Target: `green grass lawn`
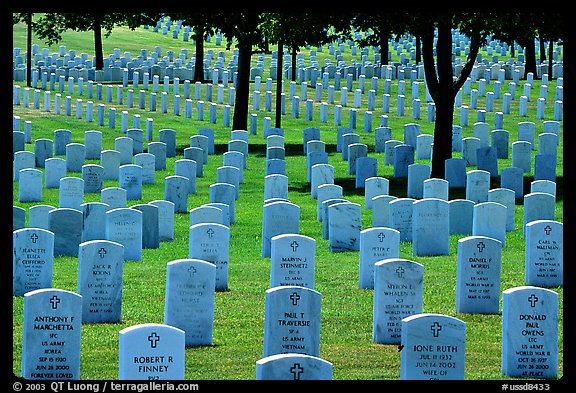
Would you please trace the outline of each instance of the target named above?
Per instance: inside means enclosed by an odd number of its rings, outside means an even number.
[[[359,252],[330,253],[327,240],[322,239],[321,223],[316,220],[316,200],[311,197],[302,145],[303,128],[318,127],[329,154],[329,163],[335,168],[335,183],[343,186],[345,199],[364,205],[363,189],[354,189],[354,177],[347,174],[347,164],[336,151],[336,126],[333,121],[333,106],[329,105],[327,123],[320,122],[320,103],[314,102],[313,121],[305,120],[305,103],[301,102],[299,119],[292,118],[291,103],[287,97],[282,123],[285,134],[287,175],[289,179],[289,200],[300,207],[300,233],[316,239],[315,288],[322,296],[320,356],[333,364],[335,380],[387,380],[400,379],[400,354],[397,346],[372,343],[373,290],[358,289]],[[275,113],[264,111],[263,96],[260,111],[248,111],[257,114],[257,133],[249,136],[249,156],[235,209],[236,221],[230,228],[231,237],[229,257],[229,291],[216,292],[213,345],[186,348],[186,380],[250,380],[255,378],[255,362],[262,358],[265,291],[269,288],[270,258],[261,258],[261,237],[265,160],[264,117],[274,119]],[[160,249],[144,249],[142,261],[127,261],[124,265],[121,323],[87,324],[82,325],[81,356],[81,379],[116,379],[118,375],[118,332],[127,327],[143,323],[163,323],[166,263],[188,256],[189,214],[175,214],[175,241],[161,243]],[[183,149],[189,146],[189,139],[201,126],[215,129],[216,154],[210,156],[202,177],[197,179],[197,192],[188,198],[188,210],[209,202],[209,186],[216,181],[216,170],[222,163],[231,129],[222,124],[222,104],[218,108],[217,124],[209,124],[207,109],[204,121],[196,120],[196,105],[191,118],[184,118],[183,102],[180,117],[173,114],[173,100],[169,98],[167,114],[126,107],[127,87],[123,89],[124,104],[117,106],[115,89],[112,103],[94,100],[94,108],[100,103],[117,109],[116,129],[108,128],[107,113],[104,127],[92,122],[71,117],[43,111],[43,92],[39,109],[33,109],[31,88],[29,108],[13,105],[13,114],[32,122],[32,139],[45,138],[53,139],[53,131],[62,128],[72,130],[72,142],[83,143],[83,131],[96,130],[103,132],[103,149],[112,149],[114,138],[122,136],[120,129],[120,111],[128,111],[131,125],[133,114],[140,114],[142,129],[147,118],[153,119],[154,139],[162,128],[177,129],[177,157],[167,159],[167,169],[156,172],[156,183],[143,185],[142,200],[128,202],[129,206],[163,198],[163,178],[174,174],[174,161],[183,157]],[[489,380],[510,379],[501,374],[501,315],[460,314],[455,312],[457,242],[460,237],[451,235],[449,256],[413,257],[411,243],[401,243],[400,257],[424,264],[423,312],[450,315],[466,322],[466,353],[465,376],[466,380]],[[506,244],[502,251],[501,290],[524,285],[524,268],[523,207],[520,199],[515,206],[515,230],[506,233]],[[147,30],[116,29],[104,43],[105,56],[117,47],[135,57],[142,47],[151,51],[158,44],[164,52],[171,49],[178,53],[183,46],[192,50],[193,45]],[[411,100],[406,99],[405,116],[398,116],[396,112],[397,81],[392,82],[390,113],[386,113],[394,139],[403,140],[403,124],[420,123],[422,133],[433,133],[434,124],[427,121],[424,87],[420,87],[421,119],[412,119]],[[374,132],[363,132],[363,116],[367,103],[367,94],[362,94],[362,107],[358,108],[356,132],[368,147],[369,155],[378,159],[378,175],[390,179],[390,194],[399,197],[406,196],[406,179],[393,179],[392,167],[383,165],[383,153],[374,153]],[[77,258],[58,257],[54,259],[53,288],[77,291]],[[510,131],[510,144],[517,139],[517,122],[534,120],[539,134],[543,120],[536,120],[536,98],[528,102],[528,117],[519,116],[518,102],[522,90],[519,86],[509,114],[504,116],[504,128]],[[13,374],[21,375],[23,297],[13,297]],[[80,53],[93,53],[91,34],[67,32],[61,44]],[[563,222],[563,141],[560,137],[557,161],[557,191],[556,220]],[[559,294],[559,376],[563,376],[563,287],[550,288]],[[555,79],[549,83],[545,120],[553,120]],[[43,189],[43,204],[58,206],[58,189]],[[13,46],[25,48],[25,26],[15,25]],[[378,126],[383,85],[380,79],[376,109],[373,114],[373,129]],[[463,137],[472,136],[477,111],[470,109],[469,125],[463,127]],[[36,203],[18,203],[18,182],[13,182],[13,204],[27,209]],[[372,226],[370,210],[362,210],[362,230]],[[450,199],[463,198],[464,189],[450,189]],[[342,127],[349,126],[349,107],[342,110]],[[232,53],[211,43],[205,46],[216,51],[224,50],[227,61]],[[100,194],[85,194],[85,202],[100,201]],[[499,169],[511,166],[511,158],[498,160]],[[529,190],[533,175],[527,173],[524,178],[525,190]],[[536,79],[532,92],[533,98],[538,96],[540,81]],[[317,55],[320,65],[322,57],[330,57],[326,48]],[[485,97],[478,97],[478,109],[485,108]],[[500,177],[491,179],[491,188],[499,187]],[[486,113],[486,123],[494,124],[493,113]],[[460,124],[460,112],[455,109],[454,124]],[[104,181],[104,187],[117,186],[118,181]],[[502,98],[495,101],[495,111],[501,110]],[[73,109],[77,98],[88,99],[75,93],[72,97]],[[314,89],[308,87],[308,97],[314,99]],[[353,95],[349,92],[348,103],[353,104]],[[26,150],[33,151],[33,144],[26,144]],[[339,103],[340,94],[335,92],[335,102]],[[14,82],[23,89],[26,82]],[[57,52],[57,46],[52,46],[49,53]],[[345,61],[353,58],[348,50]],[[283,91],[288,95],[288,80]],[[306,60],[310,50],[303,50]],[[489,84],[486,91],[492,91],[493,84]],[[507,91],[507,80],[501,92]],[[96,159],[85,163],[99,163]]]

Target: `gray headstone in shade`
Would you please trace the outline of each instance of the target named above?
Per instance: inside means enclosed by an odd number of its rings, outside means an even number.
[[[223,211],[219,208],[212,206],[203,205],[198,207],[197,207],[190,210],[190,226],[197,224],[204,223],[212,223],[223,224]]]
[[[329,246],[330,252],[358,251],[360,247],[360,233],[362,229],[362,209],[360,205],[352,202],[344,202],[331,205],[328,209],[329,220],[328,225]]]
[[[336,184],[331,183],[327,184],[322,184],[317,187],[317,219],[322,222],[322,203],[329,199],[338,198],[342,198],[343,192],[343,187]]]
[[[288,199],[288,177],[285,175],[269,175],[264,177],[264,200],[272,198],[279,198]]]
[[[502,243],[494,238],[483,236],[469,236],[458,240],[458,254],[456,288],[456,312],[465,313],[498,314],[499,310],[502,249]]]
[[[27,168],[19,170],[19,180],[17,185],[18,189],[18,202],[37,202],[42,201],[42,179],[43,175],[42,171],[34,168]]]
[[[378,162],[376,158],[372,157],[358,157],[356,161],[356,169],[355,184],[355,188],[365,188],[365,183],[368,178],[374,178],[377,174],[377,170]]]
[[[54,252],[54,234],[46,229],[34,228],[24,228],[13,231],[12,241],[13,255],[13,296],[23,296],[25,293],[33,290],[52,287],[52,279]]]
[[[396,229],[400,232],[400,242],[405,241],[412,242],[412,231],[413,203],[416,200],[412,198],[398,198],[389,202],[389,227]]]
[[[319,356],[320,350],[320,334],[321,294],[317,291],[309,288],[294,286],[279,286],[266,290],[264,322],[264,334],[263,357],[285,353],[297,353],[315,356]]]
[[[423,295],[424,266],[418,262],[397,258],[388,258],[375,263],[374,268],[374,287],[372,339],[374,343],[391,344],[401,344],[402,318],[422,313]]]
[[[199,259],[214,264],[216,268],[215,287],[215,291],[224,291],[228,289],[228,269],[229,255],[230,233],[229,227],[218,223],[201,223],[192,225],[189,227],[189,248],[188,257],[192,259]]]
[[[82,242],[93,240],[101,240],[105,239],[105,218],[106,213],[110,206],[101,202],[88,202],[81,205],[81,210],[83,214]]]
[[[166,170],[166,156],[167,158],[166,150],[167,148],[165,143],[161,142],[149,142],[147,148],[149,153],[154,155],[155,159],[154,161],[156,170]]]
[[[316,243],[315,239],[304,235],[296,234],[283,234],[271,238],[270,282],[270,287],[283,286],[287,285],[298,286],[314,289]]]
[[[78,267],[78,294],[82,296],[82,323],[88,323],[121,322],[123,273],[124,257],[124,246],[118,243],[106,240],[92,240],[79,244]]]
[[[60,184],[60,180],[66,176],[66,164],[65,160],[59,157],[53,157],[45,160],[44,183],[45,188],[59,188]]]
[[[114,150],[120,152],[120,165],[126,165],[132,163],[133,155],[133,140],[128,137],[119,137],[114,140]]]
[[[463,158],[454,157],[445,160],[445,180],[447,180],[449,184],[449,188],[462,188],[466,186],[466,164]]]
[[[12,224],[13,231],[16,230],[21,229],[25,227],[26,215],[26,211],[23,207],[15,206],[13,204],[13,226]]]
[[[507,207],[506,211],[507,215],[506,222],[506,231],[514,231],[515,209],[515,192],[512,190],[504,188],[495,188],[488,191],[488,202],[494,202],[499,203]]]
[[[424,256],[445,255],[449,255],[450,243],[449,206],[446,200],[435,198],[426,198],[414,202],[412,209],[412,250],[414,256]]]
[[[409,165],[414,164],[414,156],[415,148],[407,144],[401,144],[394,147],[393,163],[394,167],[393,173],[393,177],[398,178],[406,178],[408,175],[408,169]]]
[[[142,231],[143,213],[137,209],[127,208],[117,208],[106,211],[106,240],[117,242],[124,246],[124,260],[134,260],[138,261],[142,260]]]
[[[524,194],[524,173],[522,169],[517,167],[506,167],[501,169],[501,180],[500,184],[501,188],[505,188],[513,190],[515,193],[515,198],[518,199],[523,198]]]
[[[164,182],[164,199],[173,203],[174,203],[174,209],[175,213],[188,213],[188,199],[190,183],[189,182],[189,178],[183,176],[175,175],[165,177]]]
[[[364,192],[364,209],[371,210],[372,208],[372,199],[377,196],[382,195],[389,195],[389,181],[386,177],[373,176],[365,179]]]
[[[36,167],[45,168],[45,160],[53,157],[53,141],[49,139],[41,138],[37,138],[34,143],[34,150],[36,165]]]
[[[162,129],[158,131],[158,141],[166,144],[166,157],[176,157],[176,130],[172,129]]]
[[[142,184],[155,184],[155,170],[156,172],[155,163],[155,156],[150,153],[146,153],[142,152],[144,153],[139,153],[134,155],[133,160],[135,165],[138,165],[142,167]]]
[[[430,313],[422,313],[406,317],[402,320],[400,362],[400,380],[463,380],[465,375],[466,343],[466,323],[459,319],[446,315]]]
[[[119,186],[127,191],[127,200],[138,200],[142,199],[142,166],[133,164],[124,164],[119,167]]]
[[[83,166],[85,162],[85,148],[84,144],[78,143],[73,143],[66,144],[66,166],[68,172],[81,172]]]
[[[563,286],[563,223],[551,220],[536,220],[526,224],[525,241],[525,284],[547,288]]]
[[[474,202],[466,199],[454,199],[449,201],[449,207],[450,234],[471,235],[473,226],[473,216]]]
[[[407,192],[406,196],[410,198],[420,199],[423,198],[423,189],[424,181],[430,178],[431,172],[431,166],[427,164],[419,163],[415,163],[408,166],[407,175],[408,184],[407,185]]]
[[[196,161],[189,159],[180,159],[175,161],[174,173],[176,176],[180,176],[184,177],[188,179],[188,194],[195,194],[196,192],[197,165]]]
[[[118,380],[183,380],[185,375],[185,333],[179,328],[163,324],[145,323],[124,328],[119,333],[119,359]]]
[[[65,129],[58,129],[53,131],[54,143],[53,147],[54,149],[54,155],[57,156],[66,155],[66,145],[72,142],[72,131]]]
[[[299,234],[300,222],[300,208],[299,206],[289,202],[278,201],[264,205],[263,210],[262,233],[262,257],[267,258],[271,256],[271,239],[275,236],[283,234]]]
[[[288,353],[286,354],[278,354],[265,357],[256,361],[256,380],[332,380],[333,372],[333,364],[319,357],[302,354]]]
[[[164,323],[182,329],[185,334],[185,346],[211,345],[213,340],[214,312],[214,292],[216,273],[216,268],[214,264],[196,259],[179,259],[167,263],[165,304],[164,311]]]
[[[35,169],[35,160],[34,153],[29,151],[19,151],[14,153],[13,164],[13,180],[18,181],[19,179],[19,171],[22,169]]]
[[[477,166],[478,170],[484,170],[490,173],[490,177],[497,177],[499,173],[498,168],[498,164],[497,151],[495,147],[489,146],[485,146],[477,149]]]
[[[56,208],[54,206],[48,205],[38,204],[40,205],[35,205],[30,207],[28,211],[28,227],[33,228],[39,228],[48,230],[49,226],[48,216],[48,212]]]
[[[523,228],[523,234],[525,234],[525,229],[527,224],[533,221],[540,220],[555,220],[556,198],[555,196],[547,193],[539,192],[532,192],[524,196],[524,205]]]
[[[130,208],[139,210],[143,213],[142,218],[142,247],[148,249],[160,248],[159,227],[159,218],[158,207],[151,204],[134,204]]]
[[[103,168],[103,180],[118,180],[120,163],[120,159],[121,153],[116,150],[103,150],[100,154],[100,164]]]
[[[212,207],[216,207],[222,211],[222,224],[228,227],[230,227],[230,222],[229,205],[227,204],[213,202],[215,203],[207,203],[202,206]]]
[[[102,135],[103,135],[101,131],[92,130],[84,131],[85,158],[88,160],[95,160],[99,159],[102,149]]]
[[[503,375],[512,377],[529,378],[556,379],[558,375],[558,315],[559,311],[558,294],[549,289],[532,286],[521,286],[508,289],[502,292],[502,345],[501,358]]]
[[[104,169],[102,166],[95,164],[84,164],[81,170],[82,174],[82,178],[84,181],[84,193],[100,193],[103,185],[103,179]]]
[[[148,203],[158,207],[159,234],[160,242],[169,242],[174,240],[174,226],[175,222],[174,215],[174,203],[169,201],[163,200],[155,200]]]
[[[505,246],[506,238],[506,221],[507,219],[506,206],[496,202],[484,202],[475,204],[473,211],[473,218],[472,235],[477,236],[485,236],[494,238],[502,242],[502,246]]]
[[[229,209],[230,224],[235,224],[235,194],[236,196],[235,188],[233,185],[226,183],[212,183],[209,188],[209,203],[223,203],[228,205]]]
[[[390,258],[399,258],[400,248],[400,232],[394,229],[385,227],[373,227],[361,231],[360,236],[360,248],[359,277],[359,288],[366,289],[374,289],[374,264],[379,261]]]
[[[24,296],[24,313],[22,335],[22,377],[27,379],[44,380],[48,379],[57,380],[80,380],[80,360],[82,317],[82,297],[78,294],[64,290],[52,288],[46,288],[27,292]]]
[[[372,212],[371,216],[372,226],[375,227],[388,227],[390,222],[389,211],[389,203],[398,198],[391,195],[383,194],[381,195],[376,195],[371,198],[371,206]]]
[[[49,230],[54,233],[54,256],[78,256],[78,247],[82,240],[83,215],[82,211],[70,208],[57,208],[49,212]]]
[[[490,188],[490,172],[482,170],[472,170],[467,172],[466,181],[466,199],[471,200],[476,203],[487,202],[488,198],[488,192]]]
[[[110,206],[108,210],[116,208],[125,208],[127,205],[127,192],[125,189],[118,187],[108,187],[101,190],[101,202]]]
[[[84,179],[77,177],[73,177],[67,176],[60,179],[59,194],[59,208],[70,208],[74,209],[81,210],[81,205],[84,201]]]

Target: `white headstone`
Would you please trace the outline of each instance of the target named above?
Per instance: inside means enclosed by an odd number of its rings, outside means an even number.
[[[209,262],[191,258],[192,259],[181,259],[172,261],[167,264],[165,305],[164,312],[164,323],[181,329],[185,332],[185,346],[211,345],[214,322],[214,291],[216,275],[216,266]]]
[[[553,379],[558,377],[558,294],[552,290],[533,286],[521,286],[508,289],[502,292],[502,374],[511,377]]]
[[[118,380],[183,380],[185,373],[185,333],[181,329],[167,325],[152,323],[146,323],[128,327],[119,331],[119,357]]]
[[[375,273],[374,278],[373,323],[373,342],[387,344],[401,344],[402,318],[422,313],[423,295],[423,282],[424,266],[417,262],[396,258],[380,260],[374,266]]]
[[[74,292],[52,288],[46,288],[31,291],[24,294],[24,315],[22,335],[22,377],[29,379],[80,380],[80,360],[82,317],[82,297]]]
[[[426,313],[407,317],[402,320],[400,362],[400,380],[463,380],[465,372],[466,344],[466,323],[456,318],[440,314]]]
[[[320,326],[321,304],[321,294],[313,289],[295,286],[280,286],[266,290],[264,325],[264,340],[263,357],[285,353],[297,353],[315,356],[319,356],[320,350]]]

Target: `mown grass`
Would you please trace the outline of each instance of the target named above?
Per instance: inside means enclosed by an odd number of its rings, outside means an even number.
[[[299,119],[292,118],[290,100],[286,99],[286,114],[282,116],[287,151],[286,166],[289,179],[289,200],[300,207],[300,233],[316,239],[315,287],[322,295],[320,356],[334,365],[334,380],[393,380],[399,378],[400,357],[397,346],[372,343],[372,321],[373,291],[358,288],[359,252],[330,253],[316,217],[316,201],[310,195],[302,146],[302,130],[307,127],[318,127],[329,151],[329,163],[335,167],[335,182],[343,186],[345,199],[364,205],[363,190],[354,188],[353,177],[347,174],[347,165],[335,150],[337,125],[332,122],[333,107],[329,108],[328,123],[319,122],[319,103],[314,103],[314,117],[312,121],[305,120],[305,105],[301,102]],[[236,223],[232,224],[229,260],[229,291],[216,292],[213,346],[186,348],[186,380],[250,380],[255,378],[255,362],[262,357],[265,290],[269,288],[270,258],[261,258],[261,238],[265,141],[262,130],[263,118],[268,116],[274,119],[274,107],[272,112],[249,110],[258,115],[257,135],[250,135],[249,155],[239,198],[236,202]],[[171,260],[188,257],[188,214],[175,214],[175,241],[161,244],[159,249],[144,249],[141,262],[128,261],[124,267],[122,318],[120,323],[82,325],[81,379],[116,379],[118,374],[118,332],[126,327],[142,323],[163,323],[166,264]],[[94,129],[103,132],[103,149],[112,149],[114,138],[121,136],[119,114],[122,110],[141,115],[142,125],[147,117],[153,119],[155,140],[161,128],[177,129],[178,157],[167,159],[167,170],[156,171],[156,183],[143,185],[142,200],[128,202],[128,206],[163,198],[163,178],[174,173],[174,161],[181,158],[183,150],[200,127],[214,127],[217,153],[210,156],[202,178],[197,178],[197,192],[189,197],[188,210],[209,202],[208,186],[216,181],[216,168],[222,165],[222,153],[226,151],[231,129],[223,126],[220,107],[217,124],[196,120],[195,109],[191,119],[173,115],[170,98],[168,113],[143,111],[116,104],[114,91],[114,103],[101,102],[117,109],[116,129],[89,123],[84,119],[65,116],[43,111],[43,95],[40,110],[13,105],[13,114],[32,122],[32,138],[53,138],[53,130],[63,128],[72,130],[72,141],[82,143],[84,131]],[[466,322],[467,332],[465,378],[469,380],[489,380],[510,379],[501,375],[501,315],[459,314],[455,311],[457,246],[458,236],[450,236],[450,256],[413,257],[411,243],[401,243],[400,257],[416,261],[425,265],[423,311],[451,315]],[[515,206],[515,230],[508,233],[502,255],[501,290],[524,285],[524,268],[523,207],[520,199]],[[117,47],[136,56],[141,48],[153,49],[156,45],[177,51],[193,45],[142,29],[133,32],[118,28],[104,43],[105,55]],[[363,131],[363,119],[367,98],[363,94],[362,107],[358,109],[356,133],[369,148],[369,155],[378,159],[378,175],[390,178],[390,195],[406,196],[406,179],[393,179],[391,166],[383,166],[383,153],[374,153],[374,133]],[[410,100],[406,99],[405,116],[397,116],[395,96],[398,82],[393,80],[388,125],[393,129],[393,139],[403,140],[403,124],[418,122],[423,133],[433,133],[433,123],[427,122],[425,105],[421,107],[422,119],[412,119]],[[69,257],[57,257],[54,262],[53,287],[73,291],[77,290],[77,259]],[[13,374],[21,375],[23,297],[13,297]],[[504,116],[504,128],[509,130],[511,142],[516,140],[517,122],[534,120],[540,133],[543,120],[536,120],[536,99],[531,100],[527,117],[519,117],[518,102],[521,89],[517,88],[516,100],[512,101],[511,114]],[[91,53],[92,42],[89,33],[64,33],[63,43],[69,49]],[[558,151],[556,220],[563,221],[563,141],[561,137]],[[551,288],[559,294],[559,376],[563,376],[563,287]],[[58,189],[43,189],[43,204],[58,205]],[[13,45],[25,48],[25,31],[21,25],[15,25]],[[546,120],[552,120],[555,79],[549,84]],[[477,111],[471,109],[469,125],[463,128],[463,137],[472,136]],[[13,181],[13,204],[27,209],[35,203],[18,203],[18,183]],[[371,228],[371,213],[363,209],[362,229]],[[463,197],[464,189],[451,189],[450,199]],[[374,129],[382,113],[378,100],[373,122]],[[342,126],[348,126],[348,107],[342,111]],[[499,169],[511,165],[511,157],[499,160]],[[85,201],[99,201],[99,194],[85,194]],[[524,178],[526,192],[534,175],[526,174]],[[540,80],[534,82],[533,94],[538,95]],[[104,181],[104,187],[119,185],[116,181]],[[325,49],[317,54],[320,63],[321,56],[330,57]],[[485,98],[479,97],[478,108],[484,108]],[[495,112],[501,109],[501,100],[495,100]],[[488,113],[486,121],[493,125],[493,113]],[[492,188],[499,187],[499,178],[493,178]],[[454,124],[459,124],[459,111],[455,110]],[[309,86],[308,96],[314,98],[314,91]],[[215,51],[226,49],[206,44]],[[73,109],[77,98],[88,99],[72,95]],[[33,151],[33,144],[26,144],[26,150]],[[14,83],[24,89],[26,83]],[[334,101],[340,103],[338,91]],[[378,97],[383,90],[381,80]],[[425,96],[421,85],[420,98]],[[354,101],[350,93],[349,106]],[[352,59],[348,50],[346,60]],[[58,51],[55,45],[49,52]],[[98,163],[95,159],[85,163]]]

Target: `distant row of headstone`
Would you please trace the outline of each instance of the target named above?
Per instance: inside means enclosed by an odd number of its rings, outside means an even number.
[[[125,191],[122,207],[107,208],[105,202],[44,209],[46,228],[30,227],[14,230],[14,285],[26,299],[22,374],[30,378],[79,379],[80,323],[119,322],[120,314],[123,261],[141,258],[142,247],[157,248],[161,232],[169,242],[175,213],[190,213],[190,242],[188,259],[169,261],[166,278],[165,325],[143,324],[120,331],[120,379],[184,379],[184,347],[211,344],[214,313],[214,291],[227,289],[230,225],[234,223],[234,207],[248,155],[248,131],[233,130],[228,150],[223,156],[224,166],[218,168],[217,182],[210,186],[210,202],[222,208],[207,206],[188,212],[187,203],[198,168],[203,166],[210,143],[198,147],[187,176],[173,175],[179,180],[172,195],[169,176],[165,180],[165,201],[125,207],[125,199],[142,199],[141,186],[143,165],[125,164],[136,171],[126,177],[118,189]],[[414,255],[445,255],[450,233],[449,202],[431,194],[419,200],[408,198],[402,211],[395,212],[396,201],[388,201],[389,224],[362,230],[360,205],[325,193],[324,187],[334,186],[334,169],[327,162],[315,163],[327,157],[316,130],[305,130],[303,144],[311,186],[311,198],[316,190],[323,233],[332,252],[360,251],[359,287],[375,288],[373,342],[401,344],[401,379],[464,379],[465,323],[455,318],[436,314],[422,314],[423,265],[399,257],[399,241],[412,241]],[[266,137],[267,144],[262,231],[262,258],[271,257],[270,288],[266,293],[263,358],[256,363],[257,378],[302,379],[332,379],[332,365],[320,357],[320,320],[321,294],[314,289],[315,240],[299,233],[300,207],[289,201],[283,134],[281,129],[271,129]],[[503,291],[503,373],[512,376],[553,378],[557,375],[558,315],[557,293],[542,287],[562,285],[562,223],[554,221],[553,207],[531,209],[527,193],[525,203],[526,218],[526,286]],[[505,236],[508,204],[470,200],[474,212],[485,203],[498,205],[481,226],[480,212],[472,215],[472,235],[458,240],[457,313],[498,313],[501,253]],[[52,266],[54,255],[78,255],[78,294],[51,288]],[[370,199],[372,210],[378,209],[378,198],[388,196],[387,179],[372,176],[365,179],[366,200]],[[58,341],[41,339],[40,331],[67,330],[70,336],[58,332]],[[537,192],[546,196],[547,205],[555,206],[555,195]],[[159,220],[161,204],[167,209],[166,220]],[[64,355],[56,357],[41,356],[47,350]],[[347,155],[350,169],[353,149],[348,144]],[[496,234],[492,226],[497,217],[501,223]],[[60,177],[59,189],[68,191],[66,184]],[[19,171],[19,188],[26,169]],[[104,231],[100,234],[88,233],[97,228]],[[356,163],[357,176],[364,169]],[[14,207],[24,224],[20,208]],[[76,187],[77,194],[82,194],[82,187]],[[544,211],[550,216],[536,216]]]

